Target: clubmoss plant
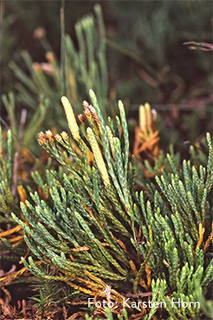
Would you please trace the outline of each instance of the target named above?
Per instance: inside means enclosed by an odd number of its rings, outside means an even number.
[[[90,14],[75,23],[75,27],[78,50],[69,35],[65,34],[64,25],[64,16],[63,7],[61,10],[61,45],[60,50],[61,52],[60,59],[57,58],[45,35],[45,30],[41,28],[36,29],[34,34],[35,38],[41,42],[46,54],[46,61],[41,63],[34,62],[27,51],[21,52],[21,63],[24,62],[24,66],[19,65],[13,61],[9,64],[15,76],[18,81],[16,85],[17,95],[16,93],[18,103],[28,108],[36,110],[39,98],[41,95],[48,98],[53,107],[50,115],[44,124],[50,127],[57,125],[58,128],[64,128],[65,122],[62,114],[63,110],[60,107],[60,97],[65,94],[75,105],[75,110],[80,110],[83,97],[85,97],[91,87],[95,90],[97,95],[102,102],[103,106],[102,111],[105,112],[107,104],[108,92],[108,72],[106,60],[105,35],[105,31],[101,7],[99,4],[94,6],[95,15]],[[58,120],[56,125],[55,121],[56,116]],[[27,69],[27,73],[23,68]]]
[[[208,150],[208,156],[205,163],[199,164],[184,160],[181,166],[176,166],[176,158],[171,154],[163,155],[158,150],[158,145],[151,145],[152,152],[156,152],[156,159],[167,162],[164,169],[156,172],[152,182],[146,178],[146,184],[141,192],[136,191],[135,174],[135,157],[129,153],[129,136],[123,103],[119,100],[118,107],[121,115],[114,121],[110,118],[105,122],[95,94],[90,90],[92,106],[84,100],[84,113],[76,120],[71,105],[66,97],[61,98],[68,121],[71,137],[65,132],[54,135],[50,130],[40,133],[38,143],[62,166],[61,173],[46,170],[46,182],[42,185],[47,198],[42,200],[37,192],[31,193],[31,199],[21,203],[21,210],[28,224],[12,214],[13,219],[23,228],[25,242],[35,258],[22,259],[24,266],[36,276],[46,281],[58,281],[63,282],[98,302],[111,301],[115,307],[110,308],[112,314],[122,314],[131,318],[134,314],[141,319],[151,320],[154,315],[159,319],[202,319],[202,309],[208,308],[203,297],[207,294],[213,271],[213,261],[208,253],[213,234],[212,228],[208,223],[212,213],[213,157],[212,144],[210,134],[206,135]],[[128,297],[131,306],[137,298],[147,303],[152,302],[155,307],[142,308],[141,306],[127,308],[123,313],[123,302]],[[147,117],[140,119],[141,130],[151,127],[153,119],[148,122]],[[49,275],[42,269],[49,265],[55,272]],[[38,172],[34,174],[35,180],[42,182],[42,178]],[[172,302],[180,300],[187,304],[178,306]],[[93,310],[94,314],[102,312],[102,316],[110,311]],[[147,135],[142,134],[141,143],[146,143]],[[144,111],[151,115],[150,107],[146,105]],[[162,301],[164,307],[158,307]]]

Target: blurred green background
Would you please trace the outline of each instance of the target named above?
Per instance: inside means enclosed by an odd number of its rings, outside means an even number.
[[[165,0],[151,1],[98,1],[102,8],[106,35],[106,54],[108,70],[108,94],[124,101],[128,109],[128,118],[134,127],[138,116],[137,112],[138,106],[148,101],[158,112],[163,120],[159,122],[159,129],[166,142],[175,142],[181,137],[180,141],[197,138],[205,132],[212,130],[212,53],[207,51],[190,49],[184,42],[193,41],[210,43],[212,39],[212,1],[198,0],[169,1]],[[61,1],[54,1],[8,0],[1,3],[2,24],[1,55],[1,94],[11,90],[15,92],[15,84],[17,80],[9,66],[10,61],[14,61],[21,67],[25,68],[19,54],[23,50],[27,50],[34,61],[39,62],[45,61],[45,52],[40,43],[33,35],[36,28],[41,27],[45,29],[46,36],[56,55],[60,60],[60,13]],[[71,37],[77,49],[77,41],[74,25],[83,16],[94,12],[95,1],[65,1],[65,30]],[[6,112],[2,114],[7,121]],[[17,111],[23,106],[18,105]]]

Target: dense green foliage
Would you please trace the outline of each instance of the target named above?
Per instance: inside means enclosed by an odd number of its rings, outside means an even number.
[[[168,163],[167,169],[156,175],[156,183],[147,183],[143,192],[136,192],[134,177],[135,173],[134,156],[129,162],[129,138],[123,105],[119,101],[120,121],[118,117],[115,125],[110,117],[107,125],[104,121],[96,97],[92,91],[90,93],[94,109],[84,102],[88,122],[79,128],[74,119],[70,117],[68,100],[62,99],[73,139],[72,143],[65,132],[55,136],[49,131],[40,134],[39,142],[62,166],[61,173],[46,170],[46,183],[37,171],[34,175],[34,179],[41,187],[45,195],[48,190],[49,196],[46,201],[40,199],[38,193],[31,193],[31,200],[21,205],[22,211],[31,228],[25,224],[13,214],[13,218],[23,227],[25,241],[33,254],[45,265],[50,265],[55,268],[55,275],[49,275],[36,266],[31,256],[27,261],[23,259],[24,265],[38,277],[42,277],[44,281],[64,281],[72,287],[92,296],[103,298],[103,292],[108,286],[111,293],[111,300],[120,304],[125,292],[139,293],[150,286],[149,277],[152,281],[152,301],[164,301],[171,319],[199,319],[200,308],[194,308],[189,304],[198,301],[198,288],[202,288],[201,292],[205,295],[212,277],[213,265],[209,256],[205,254],[208,244],[204,244],[203,236],[208,237],[212,230],[207,223],[211,217],[212,203],[211,193],[213,182],[213,153],[210,135],[206,136],[209,154],[203,165],[184,160],[181,167],[176,166],[174,157],[168,154],[163,161]],[[171,304],[171,294],[176,302],[179,298],[189,306],[180,308]],[[157,312],[158,307],[152,309],[144,319],[151,319],[152,315]],[[87,114],[88,110],[93,110],[93,116]],[[147,283],[143,279],[147,275]],[[90,155],[92,151],[93,162]]]

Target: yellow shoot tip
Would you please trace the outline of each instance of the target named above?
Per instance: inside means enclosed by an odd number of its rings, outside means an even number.
[[[63,105],[67,119],[69,127],[70,130],[72,135],[75,140],[79,140],[80,138],[79,130],[73,110],[71,105],[67,97],[63,96],[61,97],[61,101]]]
[[[146,124],[146,120],[145,109],[143,105],[142,104],[139,108],[139,125],[142,132],[146,132],[147,131]]]
[[[101,151],[94,134],[93,131],[89,126],[87,129],[87,133],[89,140],[93,153],[95,159],[99,170],[100,172],[105,185],[107,186],[110,183],[108,174],[103,158]]]
[[[149,103],[145,103],[144,107],[142,104],[139,108],[139,124],[141,131],[145,133],[146,134],[153,134],[152,126],[153,124],[153,117],[150,105]]]

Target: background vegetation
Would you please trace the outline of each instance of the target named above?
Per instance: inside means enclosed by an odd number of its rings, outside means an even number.
[[[128,99],[129,109],[129,117],[137,118],[137,108],[140,103],[148,101],[154,108],[162,113],[165,118],[164,124],[171,133],[170,138],[176,141],[177,137],[183,135],[188,139],[192,138],[189,134],[193,135],[193,130],[200,134],[207,124],[204,119],[210,117],[212,75],[211,73],[212,65],[211,52],[190,49],[183,43],[188,41],[211,42],[212,30],[211,3],[207,1],[195,1],[137,1],[133,2],[125,1],[102,1],[102,6],[106,37],[106,49],[108,73],[108,83],[109,93],[124,101]],[[26,69],[25,63],[20,55],[22,50],[27,50],[35,63],[46,61],[44,49],[38,40],[33,35],[35,29],[41,27],[45,29],[46,36],[58,59],[60,59],[60,1],[40,2],[22,1],[7,1],[2,3],[3,18],[2,23],[5,31],[2,35],[4,42],[2,54],[2,93],[6,93],[15,87],[14,71],[9,67],[11,60],[15,60],[19,67]],[[81,1],[80,6],[78,1],[65,1],[65,30],[72,38],[77,49],[78,45],[74,24],[84,15],[92,13],[95,1]],[[187,130],[188,120],[187,115],[193,114],[194,119],[202,117],[202,121],[197,120],[196,129]],[[178,127],[178,136],[175,132]],[[164,115],[164,110],[169,111]],[[32,19],[26,19],[29,15]]]

